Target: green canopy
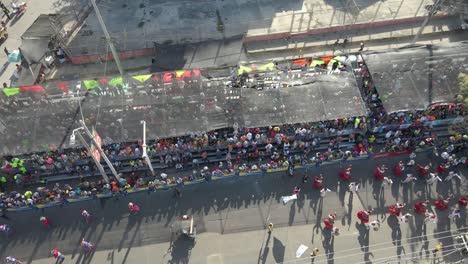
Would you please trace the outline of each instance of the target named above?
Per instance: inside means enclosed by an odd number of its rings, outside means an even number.
[[[144,75],[132,76],[132,78],[139,81],[143,83],[144,82],[150,78],[151,78],[152,75],[150,74],[146,74]]]
[[[85,86],[88,89],[86,90],[90,90],[94,89],[99,86],[99,82],[95,80],[83,80],[83,82]]]
[[[109,81],[109,85],[115,87],[118,85],[124,86],[123,79],[122,77],[116,77],[114,78]]]
[[[10,96],[12,96],[19,93],[20,92],[20,88],[4,88],[3,91],[5,95],[9,97]]]

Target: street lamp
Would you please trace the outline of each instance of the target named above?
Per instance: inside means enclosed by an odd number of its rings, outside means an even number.
[[[80,130],[84,128],[83,127],[79,127],[79,128],[73,130],[71,135],[70,136],[70,145],[73,146],[76,144],[76,139],[75,132]]]

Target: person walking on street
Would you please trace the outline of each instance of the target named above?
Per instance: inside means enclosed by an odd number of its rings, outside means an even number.
[[[65,256],[61,253],[57,247],[55,247],[51,252],[51,253],[56,260],[59,261],[63,261],[65,258]]]
[[[426,181],[427,183],[427,184],[431,185],[436,182],[439,181],[441,182],[442,181],[440,177],[439,177],[437,173],[429,173],[429,175]]]
[[[85,219],[86,223],[90,223],[92,220],[92,216],[88,211],[84,210],[82,211],[82,215]]]
[[[400,225],[406,223],[410,222],[409,221],[409,219],[412,215],[408,213],[405,214],[398,217],[399,223]]]
[[[438,242],[440,243],[436,245],[433,251],[433,253],[442,252],[443,248],[443,246],[442,242]]]
[[[425,215],[424,223],[433,222],[431,223],[436,223],[436,215],[434,213],[426,212]]]
[[[40,219],[41,224],[45,227],[50,227],[50,222],[49,218],[45,217],[46,216],[41,216]]]
[[[460,212],[461,212],[460,210],[456,208],[452,208],[450,214],[448,216],[449,219],[454,222],[456,221],[456,218],[460,218],[461,217]]]
[[[267,227],[268,228],[268,232],[270,235],[273,230],[273,226],[274,227],[273,223],[269,223]]]
[[[409,183],[413,181],[415,181],[418,179],[412,175],[414,174],[407,174],[406,178],[401,182],[404,183]]]

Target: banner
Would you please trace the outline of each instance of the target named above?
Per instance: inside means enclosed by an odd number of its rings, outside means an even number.
[[[90,144],[92,145],[91,148],[92,155],[95,157],[98,162],[100,162],[101,158],[101,155],[98,149],[99,148],[96,148],[94,144]],[[96,130],[93,129],[92,134],[95,141],[99,146],[100,148],[102,145],[102,140]]]

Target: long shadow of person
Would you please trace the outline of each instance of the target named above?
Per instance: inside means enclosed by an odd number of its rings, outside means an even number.
[[[260,263],[265,264],[270,250],[269,246],[269,242],[271,238],[271,232],[269,232],[268,235],[267,239],[265,243],[265,246],[262,250],[261,248],[261,253],[257,262],[258,264]]]
[[[324,250],[325,255],[327,258],[329,264],[331,260],[332,264],[333,263],[334,253],[334,235],[332,234],[332,230],[328,229],[329,228],[324,228],[322,231],[322,238],[323,236],[322,242]]]
[[[292,225],[294,221],[296,210],[296,201],[295,199],[292,203],[291,207],[290,208],[288,224],[289,226],[293,226]]]
[[[364,262],[368,263],[370,261],[370,257],[374,255],[369,251],[369,230],[364,224],[356,222],[355,226],[358,231],[359,235],[358,236],[358,241],[360,245],[361,249],[364,253]]]
[[[316,223],[313,228],[312,233],[311,243],[314,243],[315,234],[319,234],[319,232],[322,228],[321,226],[321,222],[323,211],[323,199],[320,199],[317,204],[316,217]]]
[[[395,215],[392,215],[387,218],[387,223],[391,229],[392,231],[391,238],[392,236],[392,242],[395,247],[396,245],[396,252],[398,259],[400,259],[403,252],[404,255],[405,251],[405,250],[401,242],[402,234],[400,226],[398,219]]]

